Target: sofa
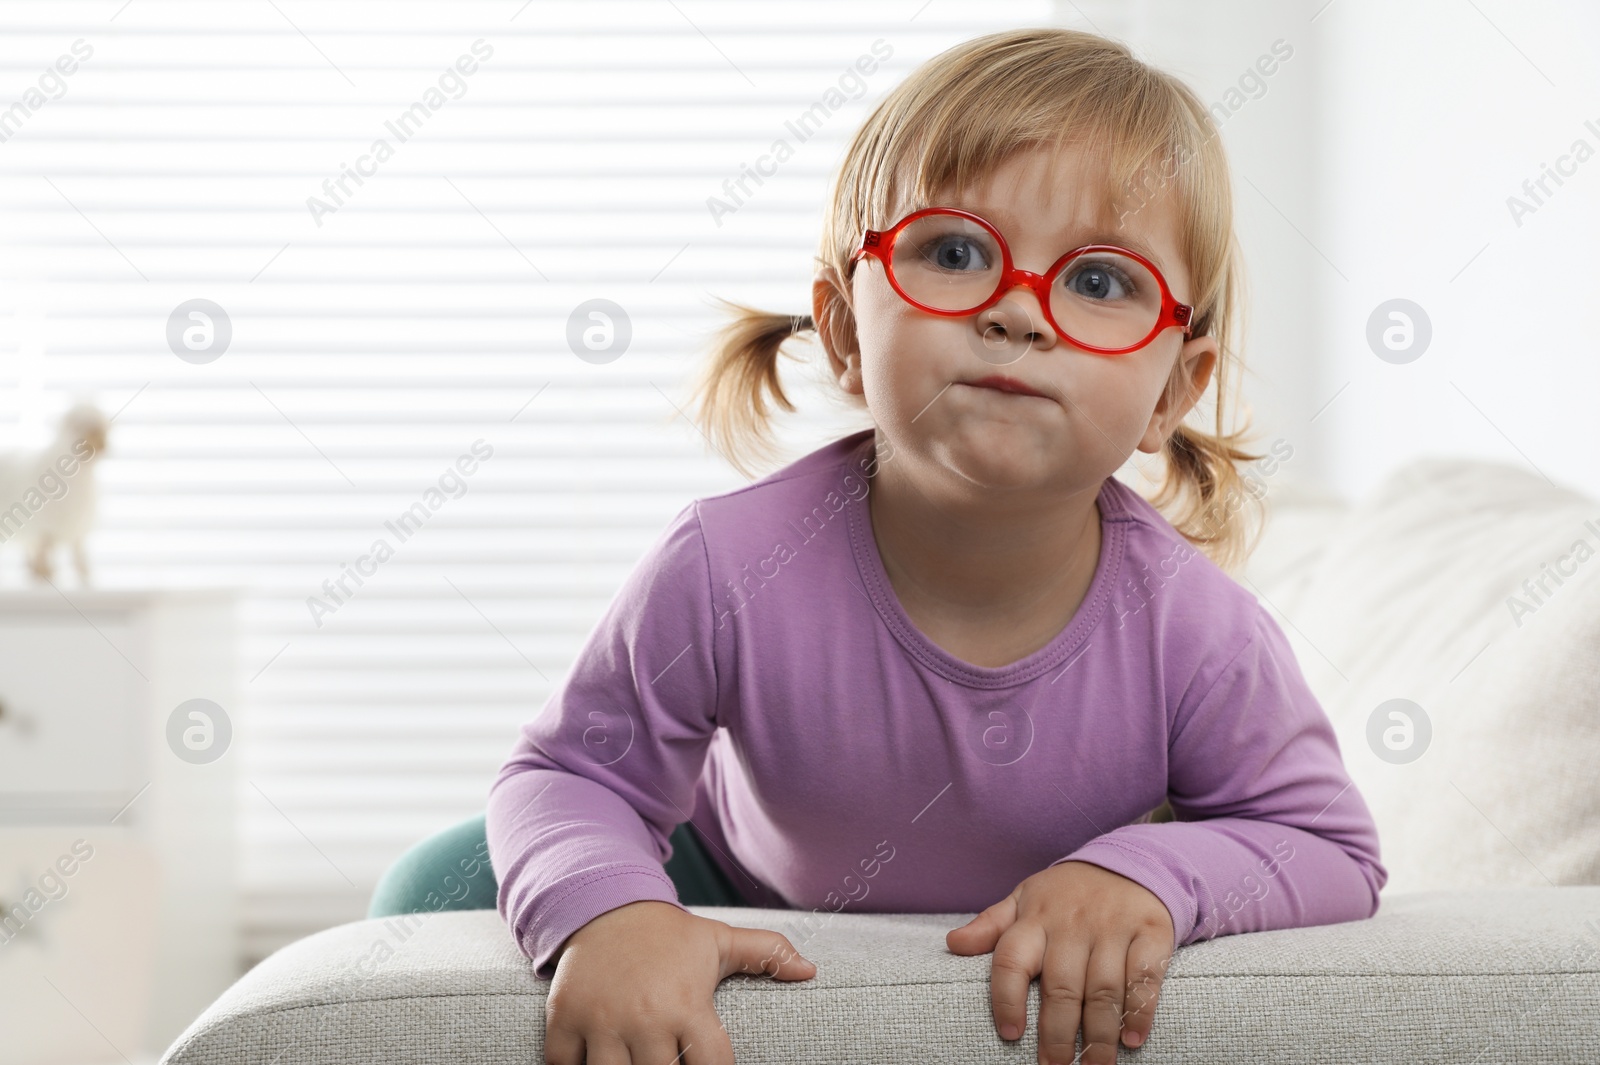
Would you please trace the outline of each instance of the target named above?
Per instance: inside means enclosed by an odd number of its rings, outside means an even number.
[[[1337,730],[1344,759],[1377,821],[1388,878],[1376,916],[1350,923],[1227,935],[1181,948],[1170,962],[1149,1042],[1118,1059],[1158,1065],[1244,1061],[1282,1063],[1600,1062],[1600,550],[1600,501],[1555,485],[1528,467],[1441,457],[1411,462],[1355,502],[1313,494],[1275,478],[1253,480],[1271,512],[1260,545],[1239,578],[1277,618]],[[325,930],[281,949],[245,974],[171,1046],[163,1065],[395,1065],[538,1065],[549,982],[537,979],[492,909],[369,919]],[[1038,981],[1031,984],[1026,1034],[1009,1045],[996,1036],[988,1004],[989,956],[961,957],[946,951],[943,935],[972,914],[835,914],[823,920],[791,910],[693,907],[693,911],[736,925],[779,930],[819,965],[816,977],[798,983],[735,975],[719,985],[715,1001],[740,1063],[1037,1062]]]

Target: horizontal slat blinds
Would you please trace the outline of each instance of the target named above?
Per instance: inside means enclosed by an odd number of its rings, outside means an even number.
[[[90,547],[101,585],[236,586],[242,597],[238,721],[240,872],[249,959],[318,928],[359,917],[381,869],[414,840],[482,809],[487,786],[524,720],[538,712],[635,559],[686,501],[744,483],[678,412],[718,295],[789,313],[809,313],[812,260],[828,183],[846,139],[882,95],[920,61],[976,33],[1051,21],[1050,4],[627,2],[129,4],[54,1],[0,7],[0,109],[48,83],[0,133],[0,425],[13,443],[38,443],[74,392],[90,390],[116,419],[101,477],[101,516]],[[569,314],[597,297],[622,306],[633,328],[627,353],[607,364],[581,360],[567,344]],[[806,413],[784,429],[791,457],[867,423],[824,396],[813,369],[791,373]],[[222,307],[232,331],[226,352],[209,362],[180,359],[168,345],[168,316],[196,298]],[[394,551],[341,606],[316,619],[306,603],[382,537]],[[795,150],[719,224],[706,204],[781,138]],[[879,42],[890,56],[803,140],[791,128]],[[444,477],[452,493],[403,541],[389,527]],[[71,75],[44,77],[64,55],[77,60]],[[22,581],[16,552],[4,553],[5,577]]]

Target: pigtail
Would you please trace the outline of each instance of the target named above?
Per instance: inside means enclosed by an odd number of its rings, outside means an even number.
[[[1171,432],[1163,448],[1166,471],[1157,493],[1149,499],[1174,528],[1225,572],[1237,573],[1254,549],[1266,520],[1259,483],[1244,477],[1239,465],[1265,457],[1245,449],[1253,436],[1248,425],[1229,432],[1229,402],[1234,393],[1230,378],[1243,367],[1241,359],[1229,343],[1242,300],[1242,271],[1238,256],[1233,253],[1220,273],[1218,290],[1210,307],[1196,321],[1194,336],[1210,332],[1219,342],[1218,360],[1213,375],[1215,389],[1214,426],[1212,432],[1181,421]]]
[[[811,316],[769,313],[715,296],[733,318],[711,336],[708,357],[701,363],[692,398],[697,407],[696,419],[714,448],[738,471],[751,478],[758,472],[750,457],[765,465],[776,451],[771,432],[772,411],[768,400],[789,413],[797,410],[782,388],[779,370],[783,344],[799,331],[815,329]]]
[[[1173,527],[1224,571],[1234,573],[1247,560],[1259,537],[1264,512],[1260,497],[1240,472],[1237,464],[1263,458],[1238,446],[1245,434],[1211,433],[1181,424],[1168,438],[1164,450],[1168,473],[1150,503],[1163,513]]]

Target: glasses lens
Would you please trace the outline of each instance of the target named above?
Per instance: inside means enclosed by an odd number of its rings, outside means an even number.
[[[1118,348],[1140,343],[1151,332],[1159,317],[1162,301],[1160,286],[1154,274],[1136,259],[1112,252],[1089,251],[1067,263],[1051,287],[1051,311],[1057,322],[1074,340],[1097,347]]]
[[[936,213],[919,218],[902,230],[896,240],[890,266],[894,280],[905,293],[920,304],[939,310],[960,312],[975,309],[993,294],[1001,276],[1002,256],[999,244],[986,228],[964,217]]]

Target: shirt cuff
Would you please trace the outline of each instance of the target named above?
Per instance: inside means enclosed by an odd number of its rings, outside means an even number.
[[[1104,868],[1136,882],[1157,896],[1168,909],[1173,925],[1175,951],[1187,941],[1194,928],[1197,917],[1197,907],[1191,895],[1161,857],[1141,847],[1110,835],[1103,835],[1091,840],[1071,854],[1050,864],[1057,865],[1067,861],[1081,861]]]
[[[549,905],[539,922],[526,933],[523,943],[524,952],[533,960],[536,977],[553,980],[556,966],[549,960],[569,937],[599,915],[633,902],[650,900],[666,902],[686,910],[678,900],[675,884],[663,871],[631,866],[604,871],[573,886]]]

